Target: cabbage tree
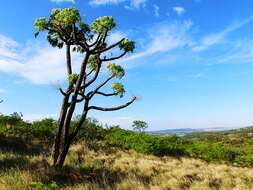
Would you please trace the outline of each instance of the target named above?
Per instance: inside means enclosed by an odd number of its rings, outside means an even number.
[[[125,71],[121,66],[114,63],[114,61],[121,58],[129,53],[133,52],[135,47],[135,43],[129,39],[123,38],[117,42],[112,44],[108,44],[108,37],[111,31],[115,28],[116,24],[113,18],[109,16],[99,17],[93,23],[89,25],[82,19],[78,10],[74,8],[66,8],[62,9],[53,9],[48,19],[44,17],[36,19],[35,24],[35,38],[42,32],[46,32],[47,40],[52,47],[66,49],[66,88],[58,88],[63,97],[62,104],[59,116],[57,131],[53,148],[53,165],[57,168],[62,168],[70,146],[73,142],[79,131],[84,125],[87,115],[90,110],[109,111],[114,111],[122,109],[130,105],[136,100],[135,96],[125,104],[113,107],[103,107],[91,105],[91,101],[96,96],[100,96],[109,97],[118,96],[122,98],[126,92],[122,83],[118,82],[112,83],[112,80],[119,80],[125,75]],[[82,57],[78,73],[73,72],[72,65],[73,56],[71,52],[78,52]],[[75,126],[71,125],[73,114],[78,104],[82,106],[79,120]],[[101,68],[106,65],[109,75],[105,80],[98,79],[105,76],[103,73],[101,76]],[[101,90],[107,83],[111,83],[111,92],[105,92]],[[118,53],[117,55],[113,56],[112,51]]]

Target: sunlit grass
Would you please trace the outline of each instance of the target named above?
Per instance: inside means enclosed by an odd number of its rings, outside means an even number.
[[[200,160],[187,158],[159,157],[137,153],[134,151],[96,151],[87,149],[83,143],[72,147],[66,161],[66,165],[62,171],[56,171],[50,167],[50,157],[42,153],[34,155],[21,155],[14,152],[0,152],[0,190],[24,190],[29,189],[32,182],[40,181],[46,184],[53,180],[64,190],[91,190],[98,189],[109,190],[113,189],[120,190],[142,190],[146,189],[155,190],[239,190],[248,190],[253,189],[253,169],[236,167],[223,164],[208,163]]]

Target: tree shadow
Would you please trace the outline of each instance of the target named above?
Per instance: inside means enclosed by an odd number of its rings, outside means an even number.
[[[38,155],[42,153],[46,153],[47,152],[43,144],[33,144],[32,142],[28,142],[20,138],[14,137],[1,137],[0,135],[0,152],[7,152],[16,154],[21,155],[27,155],[31,156]]]
[[[19,168],[18,169],[24,170],[22,169],[27,169],[29,167],[30,163],[30,162],[27,158],[19,156],[16,157],[6,158],[1,159],[0,162],[0,169],[1,171],[5,171],[13,168],[15,169]]]
[[[48,169],[44,175],[46,178],[42,179],[43,182],[47,183],[50,181],[54,181],[58,184],[62,184],[64,186],[73,186],[77,184],[90,183],[98,185],[100,188],[104,189],[108,188],[108,186],[113,189],[117,186],[116,185],[126,178],[129,174],[121,171],[117,171],[111,170],[104,168],[76,168],[68,166],[66,166],[62,169],[57,171],[51,167],[49,168]],[[136,178],[137,178],[145,185],[149,185],[151,181],[151,177],[147,176],[142,176],[135,174]]]

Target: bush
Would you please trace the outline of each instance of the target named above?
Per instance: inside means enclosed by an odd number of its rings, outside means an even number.
[[[47,185],[46,185],[41,182],[34,182],[30,185],[30,189],[33,190],[60,190],[59,186],[55,183],[57,182],[52,181],[52,182]]]
[[[44,141],[52,142],[54,138],[56,127],[56,121],[54,119],[50,118],[44,118],[46,119],[41,119],[43,120],[33,122],[31,126],[31,132],[34,138],[36,138],[40,139]]]

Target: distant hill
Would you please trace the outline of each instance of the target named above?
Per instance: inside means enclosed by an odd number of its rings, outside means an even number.
[[[163,130],[153,131],[149,131],[150,134],[157,135],[163,135],[170,134],[183,135],[191,133],[199,132],[203,132],[203,129],[199,129],[185,128],[181,128],[177,129],[169,129]]]
[[[194,133],[209,132],[214,132],[231,131],[229,132],[237,131],[246,130],[252,127],[233,128],[216,127],[214,128],[198,128],[200,129],[186,128],[170,129],[154,131],[149,131],[147,132],[154,135],[158,135],[175,134],[181,136],[188,134]]]

